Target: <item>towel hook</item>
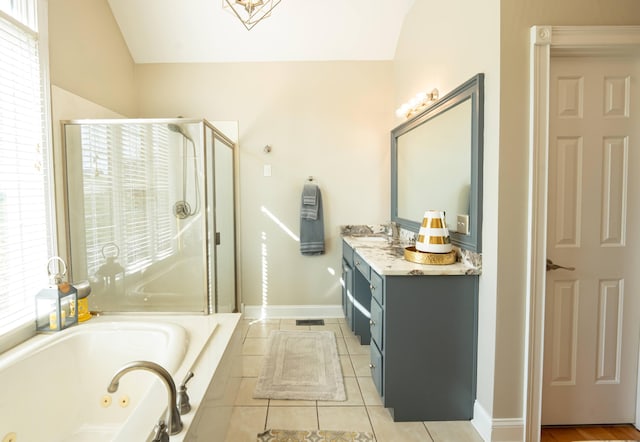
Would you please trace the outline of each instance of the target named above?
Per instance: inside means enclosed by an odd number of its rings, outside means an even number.
[[[307,178],[306,183],[309,183],[309,185],[314,185],[317,187],[321,186],[317,178],[311,175],[310,174]]]

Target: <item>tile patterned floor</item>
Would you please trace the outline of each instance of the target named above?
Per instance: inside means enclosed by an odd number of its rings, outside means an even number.
[[[350,330],[343,319],[325,319],[325,326],[295,326],[295,320],[288,319],[256,321],[246,319],[242,321],[243,331],[243,376],[236,400],[226,442],[255,442],[258,433],[270,428],[289,429],[321,429],[367,431],[372,432],[378,442],[483,442],[469,422],[393,422],[388,412],[383,406],[370,376],[369,363],[369,346],[362,346]],[[348,399],[343,402],[321,401],[298,401],[253,399],[252,396],[257,380],[270,330],[330,330],[335,331]]]

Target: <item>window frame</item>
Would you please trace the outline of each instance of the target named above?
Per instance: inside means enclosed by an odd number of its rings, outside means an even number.
[[[49,58],[48,47],[48,0],[20,0],[16,8],[23,17],[27,17],[27,25],[14,17],[8,12],[3,9],[0,10],[0,18],[9,22],[23,31],[36,37],[38,51],[41,99],[42,133],[42,142],[46,145],[43,160],[47,163],[43,181],[45,188],[45,222],[48,226],[48,248],[54,256],[58,255],[59,232],[56,220],[56,210],[55,167],[52,138],[52,127]],[[27,340],[36,334],[35,317],[35,311],[32,320],[22,324],[0,335],[0,353],[5,351]],[[46,262],[40,271],[46,274]],[[33,293],[34,305],[36,293]]]

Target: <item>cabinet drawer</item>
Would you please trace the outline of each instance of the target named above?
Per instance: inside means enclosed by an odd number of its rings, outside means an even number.
[[[371,307],[370,311],[371,317],[370,323],[371,337],[382,351],[384,349],[383,345],[383,309],[375,300],[371,302]]]
[[[374,383],[379,394],[383,397],[383,379],[382,375],[383,363],[383,357],[379,349],[374,344],[370,346],[370,364],[372,379]]]
[[[383,278],[374,271],[372,269],[370,272],[370,280],[372,297],[382,306],[384,305],[384,289]]]
[[[347,261],[348,265],[353,268],[353,257],[354,253],[352,248],[343,240],[342,247],[343,245],[343,259]]]
[[[354,266],[363,274],[367,281],[370,281],[370,268],[369,266],[363,258],[359,256],[358,252],[354,252],[353,261],[354,259]]]

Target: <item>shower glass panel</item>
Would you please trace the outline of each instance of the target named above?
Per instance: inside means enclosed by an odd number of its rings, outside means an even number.
[[[234,219],[233,143],[204,120],[167,119],[163,120],[77,120],[63,123],[65,167],[65,187],[67,198],[68,257],[73,281],[89,280],[92,288],[89,304],[91,310],[106,312],[213,312],[217,303],[217,254],[216,245],[217,219]],[[231,162],[227,163],[228,171],[220,170],[221,178],[225,183],[218,186],[215,147],[219,138],[222,150],[231,152]],[[235,242],[231,241],[231,251],[224,254],[232,266],[227,270],[235,275]],[[216,209],[217,198],[231,198],[231,204]],[[229,311],[235,311],[235,284],[233,302]],[[231,173],[231,187],[225,173]],[[219,188],[220,195],[212,193]]]

